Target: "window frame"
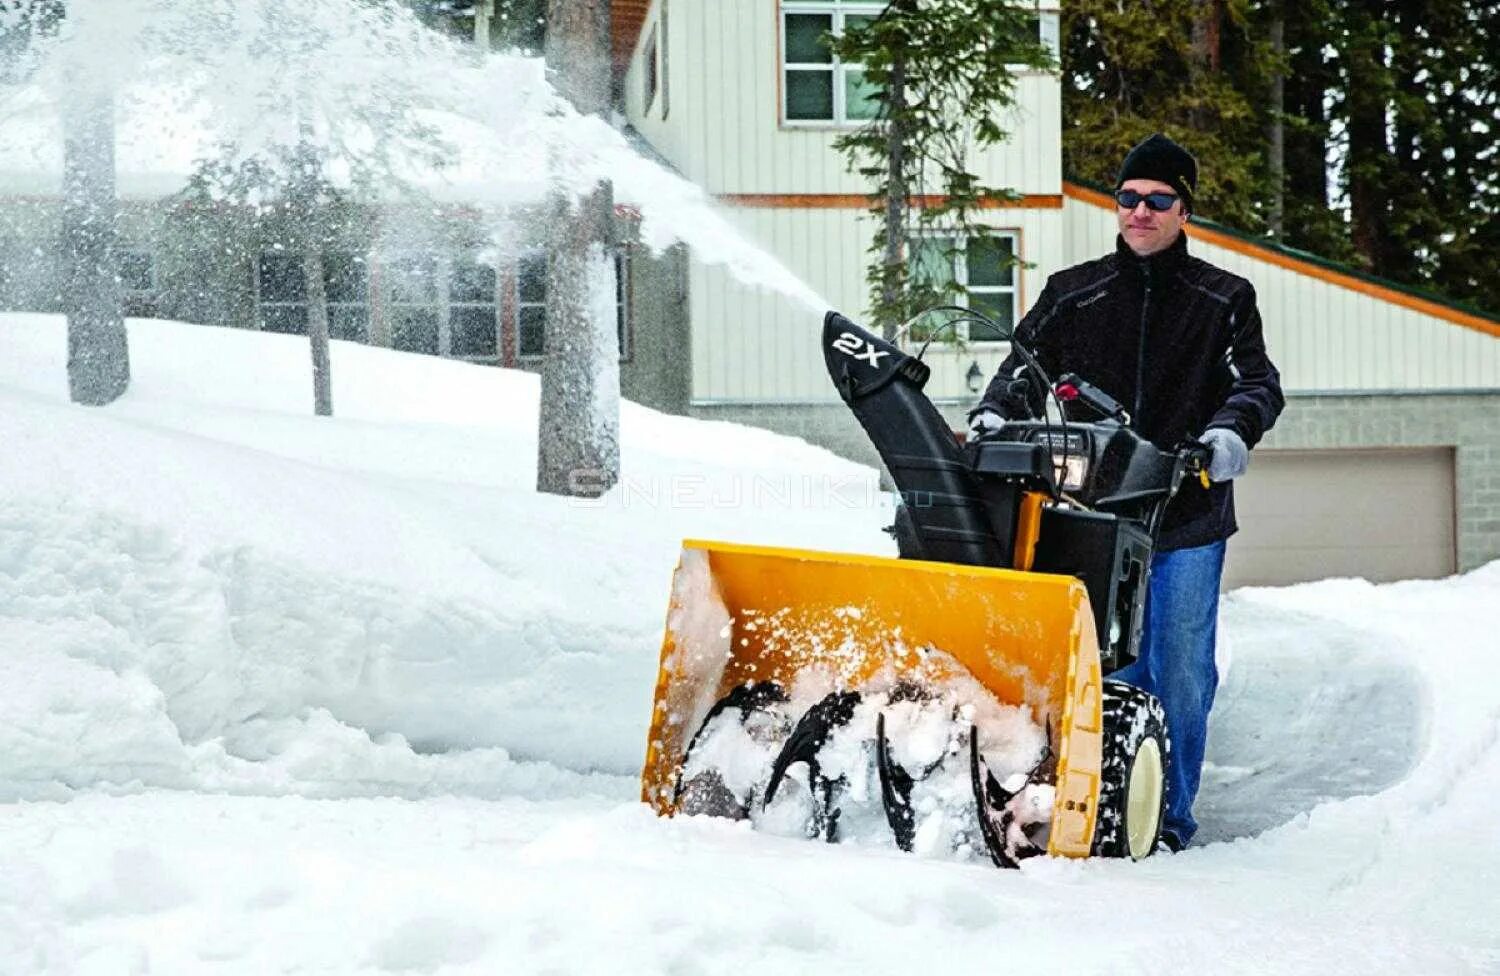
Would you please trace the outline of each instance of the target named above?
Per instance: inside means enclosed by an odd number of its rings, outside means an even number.
[[[643,80],[644,84],[642,114],[648,114],[657,98],[660,87],[660,67],[658,43],[658,25],[652,24],[643,51]]]
[[[425,355],[443,356],[446,327],[447,300],[446,291],[446,261],[440,256],[422,250],[405,249],[387,253],[382,256],[382,287],[389,348]],[[432,312],[436,337],[435,347],[430,353],[423,350],[400,350],[396,343],[396,317],[400,312]],[[410,260],[429,261],[432,274],[432,298],[426,301],[401,300],[396,279],[399,266]]]
[[[329,325],[330,338],[369,344],[371,335],[373,308],[371,281],[371,261],[368,252],[355,250],[329,249],[321,253],[321,264],[323,272],[325,297],[324,305]],[[351,264],[361,267],[363,301],[336,300],[327,297],[329,289],[330,259],[335,255],[347,257]],[[345,311],[362,309],[362,337],[351,338],[334,334],[335,311]]]
[[[996,227],[989,228],[986,237],[990,239],[1008,239],[1011,243],[1011,253],[1018,262],[1012,266],[1011,285],[970,285],[967,259],[969,238],[960,232],[935,229],[917,234],[917,240],[954,240],[953,285],[963,290],[962,303],[970,306],[973,295],[1011,295],[1011,326],[1017,326],[1021,317],[1023,291],[1022,234],[1020,228]],[[947,336],[949,341],[986,349],[996,349],[1010,345],[1007,340],[970,338],[970,322],[961,322]],[[942,342],[943,336],[935,341]]]
[[[780,0],[777,12],[779,117],[781,126],[798,129],[839,128],[858,128],[870,123],[870,119],[848,118],[846,76],[853,71],[863,71],[863,65],[846,64],[831,51],[829,63],[789,62],[787,58],[787,15],[829,15],[831,19],[831,34],[842,35],[848,16],[879,16],[887,3],[868,0]],[[832,117],[825,119],[791,119],[788,114],[790,93],[789,74],[794,71],[800,72],[825,71],[832,77]]]
[[[511,277],[514,282],[514,302],[515,362],[521,366],[536,365],[545,361],[545,311],[546,307],[545,278],[542,299],[538,302],[523,301],[520,289],[520,262],[528,256],[541,255],[545,258],[545,251],[539,248],[516,260],[516,273]],[[631,249],[624,244],[615,249],[616,291],[616,320],[619,361],[622,365],[632,361],[634,351],[633,318],[631,311],[633,288],[630,276],[631,264]],[[526,308],[539,308],[543,310],[543,350],[539,353],[527,354],[522,351],[522,310]]]
[[[472,252],[457,251],[449,253],[439,259],[439,270],[444,276],[440,294],[445,315],[440,315],[439,342],[439,355],[454,360],[492,365],[500,363],[503,354],[502,333],[502,277],[497,268],[480,260],[478,255]],[[465,309],[487,310],[493,315],[494,331],[494,349],[492,353],[477,355],[461,355],[454,352],[454,340],[455,312]],[[490,301],[455,301],[453,287],[455,271],[462,264],[486,268],[494,275]]]
[[[253,278],[256,311],[255,322],[257,331],[288,335],[308,336],[310,312],[305,269],[305,259],[301,252],[284,248],[260,248],[256,253]],[[302,296],[300,300],[266,299],[264,295],[266,274],[265,261],[267,256],[297,262],[298,271],[302,281]],[[289,331],[268,328],[265,312],[269,308],[302,309],[302,325],[300,331]]]

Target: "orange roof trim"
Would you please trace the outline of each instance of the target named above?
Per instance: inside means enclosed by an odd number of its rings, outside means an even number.
[[[623,74],[625,70],[644,22],[651,6],[652,0],[610,0],[612,47],[612,60],[615,71]]]
[[[1190,223],[1186,227],[1190,236],[1266,263],[1427,315],[1500,338],[1500,322],[1349,274],[1337,271],[1286,253],[1274,247],[1261,245],[1207,226]],[[1108,194],[1069,182],[1063,182],[1064,195],[1084,203],[1106,209],[1115,209],[1115,202]]]
[[[719,194],[718,199],[726,203],[739,206],[781,209],[868,209],[871,205],[871,197],[863,194],[791,194]],[[1027,194],[1016,200],[987,199],[980,202],[977,209],[1060,209],[1063,205],[1063,195]],[[936,205],[942,198],[933,194],[911,197],[911,203],[918,208]]]

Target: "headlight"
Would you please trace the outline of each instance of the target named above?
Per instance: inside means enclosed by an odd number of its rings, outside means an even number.
[[[1082,488],[1088,471],[1088,463],[1086,458],[1078,454],[1064,455],[1060,453],[1054,453],[1053,458],[1055,477],[1064,490],[1074,490]]]

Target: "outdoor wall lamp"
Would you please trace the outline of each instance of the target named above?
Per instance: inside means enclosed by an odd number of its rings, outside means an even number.
[[[966,374],[966,379],[968,388],[971,393],[978,394],[981,389],[984,377],[983,371],[976,360],[971,362]]]

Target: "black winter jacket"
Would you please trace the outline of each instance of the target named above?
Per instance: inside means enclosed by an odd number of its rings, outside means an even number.
[[[1017,328],[1016,341],[1030,350],[1053,381],[1071,371],[1115,398],[1131,413],[1133,427],[1163,450],[1172,450],[1211,427],[1231,428],[1252,448],[1273,425],[1284,405],[1278,371],[1267,356],[1253,288],[1249,282],[1188,254],[1185,233],[1169,249],[1145,259],[1138,258],[1119,237],[1113,254],[1052,274],[1039,298]],[[1206,488],[1189,480],[1167,508],[1158,542],[1159,550],[1195,547],[1228,538],[1236,529],[1231,481]],[[1010,419],[1025,409],[1006,389],[1024,363],[1014,351],[1001,366],[974,413],[991,409]]]

